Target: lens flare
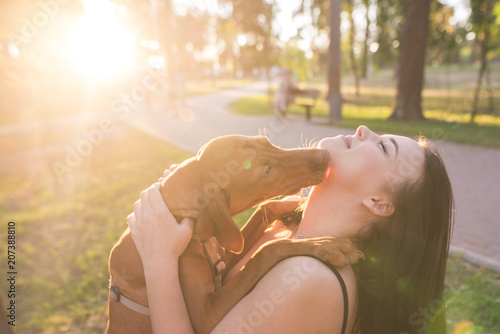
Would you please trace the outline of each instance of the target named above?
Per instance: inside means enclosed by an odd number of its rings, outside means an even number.
[[[457,324],[456,324],[453,330],[453,334],[478,334],[483,333],[482,327],[481,326],[477,326],[471,321],[463,321]]]
[[[122,73],[131,65],[134,54],[134,36],[124,28],[120,24],[115,14],[113,6],[106,1],[101,1],[99,7],[95,9],[96,3],[88,1],[85,3],[94,3],[92,8],[95,10],[90,10],[73,25],[68,34],[67,51],[67,56],[74,67],[78,69],[85,77],[93,79],[102,79],[111,78]]]
[[[178,114],[180,119],[185,122],[191,122],[195,120],[195,115],[193,111],[189,108],[185,107],[180,110],[179,110]]]

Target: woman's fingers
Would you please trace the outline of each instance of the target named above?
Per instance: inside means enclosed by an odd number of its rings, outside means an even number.
[[[170,170],[166,170],[163,172],[163,176],[159,178],[158,182],[160,182],[161,183],[164,179],[168,177],[168,175],[174,170],[172,169],[168,169]],[[176,164],[175,166],[177,166]],[[172,168],[171,166],[170,168]],[[174,168],[175,170],[175,167]]]
[[[142,219],[142,205],[141,200],[139,200],[135,202],[133,207],[134,213],[133,213],[135,217],[134,221],[138,220],[141,221]]]
[[[127,220],[129,227],[132,233],[136,231],[136,226],[135,213],[132,213],[128,215]]]
[[[138,221],[141,221],[143,217],[149,217],[152,210],[152,208],[149,199],[149,190],[151,187],[141,192],[140,197],[140,205],[141,217],[138,216],[137,219],[141,219]]]
[[[185,231],[186,234],[187,232],[190,239],[192,235],[194,230],[194,222],[193,218],[191,218],[185,217],[185,219],[184,217],[180,223],[180,225]]]
[[[159,216],[163,216],[170,221],[176,223],[176,221],[174,217],[168,209],[164,201],[159,189],[160,189],[160,185],[161,184],[157,183],[156,184],[152,184],[154,185],[148,189],[148,197],[149,205],[152,207],[156,207],[157,209],[157,215]]]
[[[177,164],[172,164],[169,169],[165,170],[162,177],[160,177],[158,182],[162,182],[165,178],[167,178],[169,174],[175,170],[179,165]]]

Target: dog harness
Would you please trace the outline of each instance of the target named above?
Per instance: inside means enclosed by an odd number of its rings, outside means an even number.
[[[200,242],[203,247],[203,251],[208,262],[212,272],[212,276],[215,290],[216,292],[222,285],[222,272],[225,268],[225,264],[222,259],[217,246],[214,240],[212,238],[201,241]]]
[[[112,279],[110,279],[109,292],[110,290],[110,299],[114,301],[118,302],[122,304],[128,308],[138,313],[148,316],[150,316],[150,312],[148,307],[140,304],[128,298],[120,293],[120,291],[117,286],[113,283]]]
[[[204,252],[211,267],[214,281],[215,289],[220,289],[222,280],[221,276],[221,272],[225,267],[224,261],[223,262],[216,246],[210,239],[201,242],[205,251]],[[120,303],[132,310],[143,315],[150,316],[149,308],[134,301],[121,294],[117,286],[113,282],[111,278],[109,287],[110,293],[110,299]],[[315,259],[325,264],[335,275],[339,281],[342,290],[344,307],[342,330],[341,333],[345,334],[347,325],[349,304],[346,286],[342,277],[336,268],[325,260],[316,255],[304,253],[306,254],[296,255],[294,256],[307,256]],[[286,256],[277,260],[275,264],[276,265],[287,258]],[[263,273],[259,280],[267,273]]]
[[[211,268],[214,286],[216,292],[222,285],[222,272],[225,268],[225,264],[222,260],[219,249],[213,239],[207,239],[199,242],[203,247],[203,251]],[[148,316],[150,316],[149,308],[132,300],[121,293],[119,289],[114,283],[112,279],[110,279],[109,289],[110,293],[110,299],[114,301],[122,304],[128,308],[138,313]]]

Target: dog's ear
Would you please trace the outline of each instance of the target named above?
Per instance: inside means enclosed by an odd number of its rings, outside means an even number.
[[[217,195],[209,201],[208,208],[208,214],[214,229],[214,235],[218,241],[223,247],[232,252],[238,254],[243,250],[244,240],[241,231],[235,223],[230,214],[229,210],[229,206],[227,198],[228,194],[222,188]]]

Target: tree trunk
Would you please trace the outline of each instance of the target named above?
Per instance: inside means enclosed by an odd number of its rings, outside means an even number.
[[[488,114],[494,114],[495,110],[494,101],[494,89],[491,80],[491,70],[488,66],[486,74],[487,89],[488,93]]]
[[[329,121],[334,123],[340,121],[342,116],[341,114],[342,106],[342,96],[340,90],[341,64],[340,31],[341,0],[330,0],[330,13],[329,17],[330,31],[330,41],[328,55],[328,83],[329,87],[328,100],[330,104],[329,111]]]
[[[367,77],[368,65],[368,51],[369,47],[368,45],[368,41],[370,37],[370,32],[369,28],[370,26],[369,9],[370,3],[368,0],[364,0],[366,1],[363,1],[366,8],[366,22],[365,37],[364,41],[362,58],[361,63],[361,78],[365,79]]]
[[[491,32],[491,24],[489,20],[484,23],[484,28],[483,37],[480,43],[480,67],[476,84],[470,116],[470,123],[473,123],[476,115],[478,111],[478,106],[479,96],[484,75],[487,69],[488,65],[488,61],[487,56],[489,49],[490,38]],[[484,15],[486,15],[492,11],[494,2],[490,0],[486,0],[486,6],[484,10]]]
[[[478,39],[477,34],[476,37],[474,39],[473,43],[471,47],[471,52],[469,58],[469,62],[470,64],[474,64],[476,60],[476,51],[478,47],[479,43],[478,44]]]
[[[349,15],[350,28],[349,37],[349,49],[350,47],[349,53],[351,65],[351,71],[354,79],[355,87],[355,96],[359,98],[359,90],[360,80],[357,67],[355,54],[354,52],[355,36],[356,32],[354,20],[352,15],[353,11],[353,7],[352,0],[347,0]]]
[[[398,73],[398,88],[395,108],[390,118],[394,119],[415,121],[424,119],[421,105],[422,101],[422,93],[424,78],[424,72],[425,58],[429,25],[429,17],[431,0],[408,0],[405,16],[405,21],[402,36]]]
[[[268,61],[265,66],[267,83],[267,89],[269,106],[272,108],[273,107],[274,95],[273,97],[272,81],[271,76],[270,65]]]
[[[476,83],[471,111],[470,116],[470,123],[473,123],[478,110],[479,94],[480,94],[481,86],[483,79],[487,66],[487,46],[489,34],[489,30],[486,30],[484,36],[483,40],[481,42],[480,46],[481,50],[480,59],[481,63]]]

